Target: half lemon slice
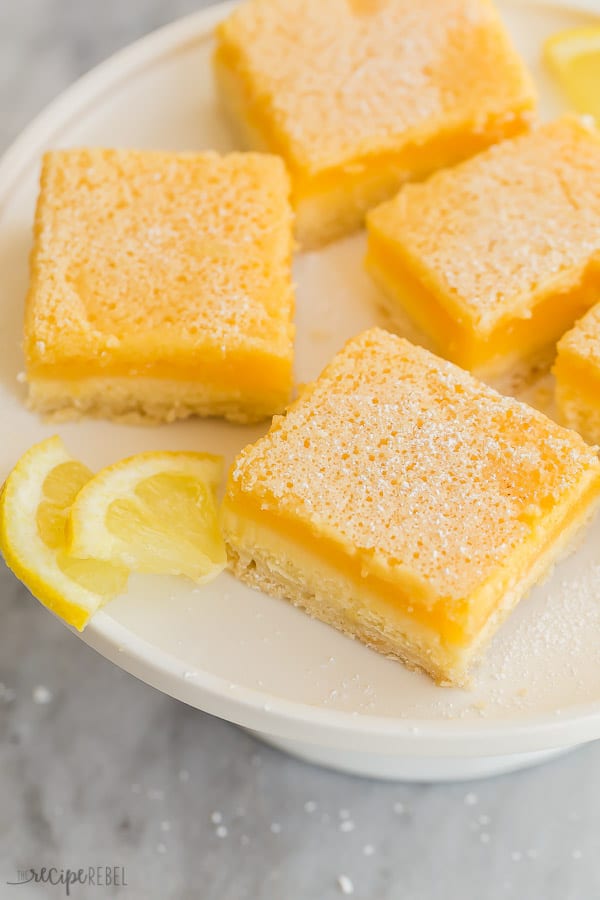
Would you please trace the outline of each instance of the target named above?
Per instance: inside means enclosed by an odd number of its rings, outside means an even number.
[[[76,556],[98,558],[143,573],[185,575],[199,583],[211,580],[226,566],[226,553],[218,522],[217,489],[222,476],[223,462],[221,457],[195,452],[146,452],[129,458],[102,470],[83,487],[71,509],[68,527],[69,551]]]
[[[548,38],[544,45],[544,59],[559,80],[575,109],[580,113],[593,115],[600,124],[600,25],[590,25],[563,31]]]
[[[81,631],[96,610],[126,588],[128,569],[91,558],[76,558],[66,548],[65,525],[71,505],[81,487],[92,478],[93,473],[69,455],[59,437],[52,437],[34,446],[24,454],[8,477],[0,494],[0,549],[7,564],[38,600],[70,625]]]

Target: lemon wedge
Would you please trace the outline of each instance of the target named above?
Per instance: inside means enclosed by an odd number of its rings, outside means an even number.
[[[71,509],[67,530],[70,552],[79,557],[90,557],[125,566],[134,571],[146,573],[184,575],[199,583],[211,580],[226,566],[226,553],[218,522],[217,488],[222,476],[223,461],[221,457],[191,452],[145,452],[105,468],[84,485]]]
[[[89,558],[76,558],[66,548],[65,525],[71,504],[81,487],[92,478],[93,473],[69,455],[59,437],[52,437],[34,446],[24,454],[6,480],[0,494],[0,549],[7,564],[38,600],[69,624],[82,631],[92,614],[102,605],[124,590],[128,576],[127,569]]]
[[[544,59],[559,80],[574,107],[578,112],[594,116],[600,123],[600,25],[590,25],[561,31],[547,39],[544,45]]]

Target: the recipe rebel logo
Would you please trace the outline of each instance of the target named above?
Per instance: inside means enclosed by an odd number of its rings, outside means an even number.
[[[95,866],[81,867],[76,869],[57,867],[47,867],[18,869],[16,880],[10,880],[5,883],[11,886],[19,886],[25,884],[51,885],[63,888],[66,896],[71,896],[71,890],[77,886],[110,887],[128,887],[125,868],[121,866],[103,866]]]

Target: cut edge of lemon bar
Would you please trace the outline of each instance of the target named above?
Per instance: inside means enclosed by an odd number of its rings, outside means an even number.
[[[600,496],[600,461],[578,436],[516,401],[497,394],[456,367],[395,336],[374,329],[350,341],[282,419],[276,418],[269,433],[239,455],[231,471],[223,508],[224,533],[233,574],[249,585],[286,600],[378,651],[428,673],[437,683],[458,686],[468,683],[470,669],[504,618],[568,547],[574,535],[590,517]]]
[[[53,423],[77,421],[84,417],[109,420],[115,423],[154,426],[192,417],[207,418],[222,418],[236,424],[253,424],[269,420],[276,413],[281,413],[289,399],[292,367],[277,360],[262,357],[266,366],[272,365],[272,372],[281,371],[286,384],[284,391],[267,385],[256,390],[245,388],[243,377],[230,388],[220,388],[198,380],[134,375],[95,377],[54,378],[32,374],[28,376],[27,407],[42,416],[44,420]]]
[[[580,433],[584,439],[595,445],[600,445],[600,303],[589,311],[560,341],[554,368],[557,404],[564,424]]]

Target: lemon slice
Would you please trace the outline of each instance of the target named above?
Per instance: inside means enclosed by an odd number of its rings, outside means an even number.
[[[146,452],[122,461],[101,471],[83,487],[71,509],[68,527],[69,549],[76,556],[97,558],[126,566],[132,570],[147,573],[185,575],[202,584],[216,576],[225,566],[226,554],[218,523],[217,487],[222,476],[223,458],[207,454],[188,452]]]
[[[0,548],[7,564],[38,600],[70,625],[82,631],[93,612],[126,588],[128,573],[126,569],[95,560],[74,558],[66,549],[65,524],[70,506],[81,487],[92,478],[92,472],[69,455],[59,437],[53,437],[34,446],[24,454],[6,480],[0,495]]]
[[[544,58],[561,83],[574,108],[581,113],[593,115],[600,123],[600,25],[590,25],[563,31],[548,38],[544,45]]]

